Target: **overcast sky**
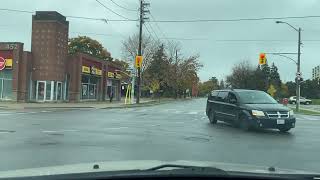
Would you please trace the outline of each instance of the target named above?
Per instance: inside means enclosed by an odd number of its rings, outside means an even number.
[[[200,61],[205,65],[199,74],[201,81],[206,80],[213,76],[223,78],[230,73],[233,65],[242,60],[249,60],[255,67],[258,62],[258,56],[260,52],[297,52],[297,44],[298,33],[284,24],[276,24],[274,20],[265,20],[263,21],[217,22],[185,23],[157,23],[162,32],[157,28],[156,24],[151,22],[146,24],[152,33],[151,26],[159,38],[163,38],[163,34],[168,38],[185,38],[194,40],[180,40],[185,56],[200,53]],[[189,0],[150,0],[150,12],[156,20],[212,19],[258,18],[265,17],[320,15],[320,0],[314,0]],[[80,35],[87,35],[98,40],[111,52],[113,57],[121,58],[121,42],[127,37],[139,31],[137,22],[113,22],[105,23],[101,21],[93,21],[68,18],[70,25],[69,37],[74,37]],[[1,0],[1,8],[6,8],[31,11],[55,10],[64,15],[112,19],[122,19],[120,17],[107,10],[94,0]],[[320,47],[320,41],[309,41],[313,40],[320,40],[320,18],[312,18],[308,19],[290,19],[285,21],[296,27],[302,27],[302,44],[301,67],[304,78],[311,78],[312,68],[320,64],[318,54]],[[31,38],[31,14],[0,11],[0,41],[16,41],[25,43],[25,50],[30,50]],[[284,81],[289,81],[294,79],[296,68],[295,64],[284,58],[268,55],[268,63],[273,62],[278,66],[281,77]],[[137,19],[138,13],[134,11],[129,11],[115,5],[109,0],[99,0],[112,10],[131,19]],[[130,9],[138,9],[139,0],[112,0],[120,5]],[[249,41],[232,42],[219,40],[267,40],[265,41]],[[106,34],[110,35],[93,35],[89,33]],[[296,54],[291,57],[297,59]]]

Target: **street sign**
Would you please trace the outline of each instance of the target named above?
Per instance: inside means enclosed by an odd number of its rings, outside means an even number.
[[[136,56],[135,62],[135,66],[136,68],[140,68],[142,65],[143,57],[141,56]]]
[[[2,57],[0,57],[0,71],[4,69],[6,64],[6,60]]]
[[[259,58],[259,64],[262,65],[266,64],[266,57],[265,53],[260,53]]]

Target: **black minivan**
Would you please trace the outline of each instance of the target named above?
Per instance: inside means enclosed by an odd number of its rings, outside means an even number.
[[[282,132],[286,132],[295,127],[296,119],[295,119],[293,111],[287,107],[279,103],[268,94],[262,91],[255,90],[235,89],[229,90],[215,90],[211,92],[208,96],[206,111],[206,113],[210,121],[210,123],[215,124],[219,120],[234,124],[236,127],[240,127],[244,130],[248,130],[252,128],[263,128],[278,129]]]

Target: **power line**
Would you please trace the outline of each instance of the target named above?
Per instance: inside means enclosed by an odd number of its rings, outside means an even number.
[[[135,22],[139,20],[127,19],[113,19],[97,18],[88,17],[74,16],[67,16],[65,17],[79,19],[89,20],[104,21],[109,22],[107,21],[112,22],[128,22],[133,21]]]
[[[115,14],[118,15],[118,16],[128,20],[130,20],[130,19],[124,16],[123,16],[120,14],[114,11],[106,6],[98,0],[95,1],[97,2],[106,9]]]
[[[162,31],[157,22],[156,22],[155,23],[155,24],[159,31],[165,39],[166,38],[167,38],[164,32]],[[155,21],[157,20],[154,18],[154,17],[151,12],[150,15],[154,22]]]
[[[308,16],[297,16],[277,17],[271,17],[253,18],[249,18],[229,19],[200,19],[180,20],[155,20],[153,17],[153,20],[149,20],[149,22],[164,23],[187,23],[206,22],[228,22],[247,21],[254,21],[269,20],[298,19],[318,18],[320,18],[320,15],[310,15]],[[119,14],[110,9],[100,2],[101,1],[96,0],[98,3],[110,11],[119,16],[123,18],[125,18],[125,20],[119,19],[121,20],[109,20],[108,18],[108,21],[139,21],[136,19],[130,19]],[[34,11],[22,10],[4,8],[0,8],[0,10],[5,11],[17,12],[26,13],[35,13]],[[101,20],[101,18],[82,17],[74,16],[66,16],[66,17],[83,19],[94,20]]]
[[[154,34],[157,39],[160,40],[160,39],[157,34],[153,28],[150,23],[147,23],[149,26],[151,30]]]
[[[15,12],[28,13],[35,13],[33,11],[21,10],[12,9],[0,8],[1,11],[6,11]]]
[[[123,36],[121,35],[108,34],[100,33],[84,32],[70,32],[68,33],[75,34],[80,34],[95,35],[100,36],[115,37],[119,37],[123,38]]]
[[[120,22],[126,22],[133,21],[135,22],[139,20],[135,19],[137,20],[131,19],[113,19],[97,18],[90,17],[76,16],[66,15],[65,17],[77,19],[91,20],[100,21],[108,21],[113,22],[111,21]],[[0,11],[18,12],[23,13],[29,13],[34,14],[35,12],[36,11],[32,11],[22,10],[12,9],[0,8]]]
[[[229,19],[198,19],[180,20],[151,20],[150,22],[168,23],[189,23],[206,22],[230,22],[247,21],[253,21],[270,20],[275,20],[292,19],[299,19],[316,18],[320,18],[320,15],[312,15],[308,16],[296,16],[278,17],[270,17],[252,18],[247,18]]]
[[[157,40],[155,39],[147,26],[144,26],[151,38],[155,41]]]
[[[112,3],[119,7],[128,11],[133,11],[137,12],[139,10],[134,9],[130,9],[120,5],[113,0],[110,0]]]
[[[250,39],[228,39],[222,40],[224,39],[219,39],[201,38],[180,38],[170,37],[168,38],[159,38],[161,39],[178,40],[195,41],[207,41],[224,42],[296,42],[296,40],[272,40],[256,39],[258,40]],[[302,40],[302,42],[320,42],[320,40],[316,39],[317,40]]]

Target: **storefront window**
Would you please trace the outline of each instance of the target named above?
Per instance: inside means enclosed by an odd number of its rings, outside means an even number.
[[[119,87],[120,82],[118,80],[114,80],[108,79],[107,81],[106,94],[106,98],[104,99],[109,100],[110,98],[111,93],[112,95],[114,100],[120,100]]]
[[[97,98],[98,93],[97,86],[99,83],[99,77],[86,75],[82,75],[82,79],[81,94],[81,99],[87,100],[86,99],[96,100]]]
[[[88,90],[88,84],[82,84],[82,88],[81,99],[88,99],[88,93],[89,95]]]
[[[94,84],[90,84],[89,87],[89,99],[96,99],[96,85]]]
[[[51,81],[47,81],[46,84],[46,98],[47,102],[49,100],[51,100]]]
[[[62,98],[62,83],[61,82],[57,82],[57,100],[61,100]]]
[[[13,99],[12,86],[12,71],[10,70],[3,70],[1,71],[0,72],[0,99],[5,100],[11,100]]]
[[[45,81],[38,81],[37,86],[37,100],[40,101],[44,101],[45,99],[45,83],[46,85]]]

